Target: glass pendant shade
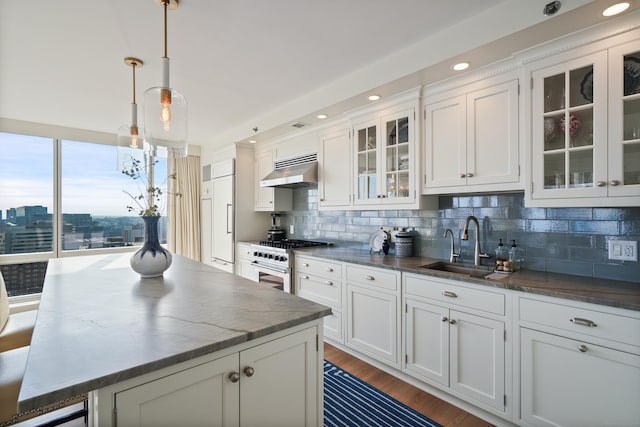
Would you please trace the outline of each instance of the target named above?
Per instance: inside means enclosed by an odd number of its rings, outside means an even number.
[[[144,92],[144,106],[145,140],[154,147],[158,156],[167,157],[169,153],[176,157],[185,157],[187,153],[187,105],[185,97],[177,90],[166,87],[153,87]]]

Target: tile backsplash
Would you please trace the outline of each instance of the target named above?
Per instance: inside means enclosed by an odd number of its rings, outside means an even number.
[[[640,208],[525,208],[523,193],[440,196],[438,210],[348,210],[318,211],[316,187],[294,189],[294,210],[281,216],[281,225],[288,231],[293,224],[295,233],[287,237],[334,241],[368,251],[370,235],[380,228],[407,227],[417,233],[413,236],[421,256],[443,259],[449,258],[449,238],[443,238],[444,229],[449,228],[454,231],[456,251],[461,248],[461,258],[465,263],[473,262],[475,233],[474,226],[470,226],[468,242],[460,240],[466,216],[473,215],[480,221],[481,251],[495,255],[495,249],[500,238],[509,246],[513,239],[525,251],[525,268],[583,276],[640,282],[640,262],[608,260],[607,247],[608,239],[640,241]]]

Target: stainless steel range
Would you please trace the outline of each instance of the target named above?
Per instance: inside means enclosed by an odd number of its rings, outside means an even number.
[[[253,259],[252,263],[258,274],[258,283],[282,290],[288,293],[294,293],[292,284],[293,256],[293,249],[328,245],[328,243],[315,241],[287,239],[276,241],[262,241],[251,245],[253,249]]]

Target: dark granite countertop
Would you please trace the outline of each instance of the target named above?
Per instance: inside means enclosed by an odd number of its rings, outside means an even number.
[[[324,317],[332,312],[328,307],[267,287],[174,254],[172,266],[160,278],[142,279],[129,267],[130,254],[115,254],[53,259],[49,263],[19,399],[19,410],[24,411],[33,409],[188,360]]]
[[[640,311],[640,282],[629,282],[544,272],[524,269],[514,273],[506,274],[495,273],[485,278],[477,278],[443,271],[431,270],[420,267],[431,265],[443,261],[439,259],[420,257],[397,257],[393,255],[387,255],[371,254],[367,251],[350,248],[328,246],[295,250],[301,254],[310,255],[333,260],[403,271],[462,281],[475,284],[567,299],[633,310]]]

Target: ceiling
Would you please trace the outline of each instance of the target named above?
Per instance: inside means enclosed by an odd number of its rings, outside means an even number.
[[[450,77],[452,60],[469,57],[474,68],[507,56],[513,52],[601,21],[600,10],[614,0],[562,0],[562,9],[552,18],[541,14],[547,0],[180,0],[180,6],[168,15],[168,55],[171,59],[171,86],[186,95],[189,111],[188,131],[190,144],[219,147],[250,138],[266,138],[278,133],[294,131],[289,124],[298,120],[316,124],[315,114],[321,111],[333,116],[367,102],[364,95],[371,91],[386,95]],[[0,118],[33,122],[113,133],[130,119],[131,69],[123,63],[126,56],[141,58],[145,63],[137,72],[137,95],[141,118],[143,90],[161,84],[162,8],[156,0],[112,0],[108,1],[66,0],[59,2],[36,0],[0,0]],[[631,9],[639,8],[635,0]]]

